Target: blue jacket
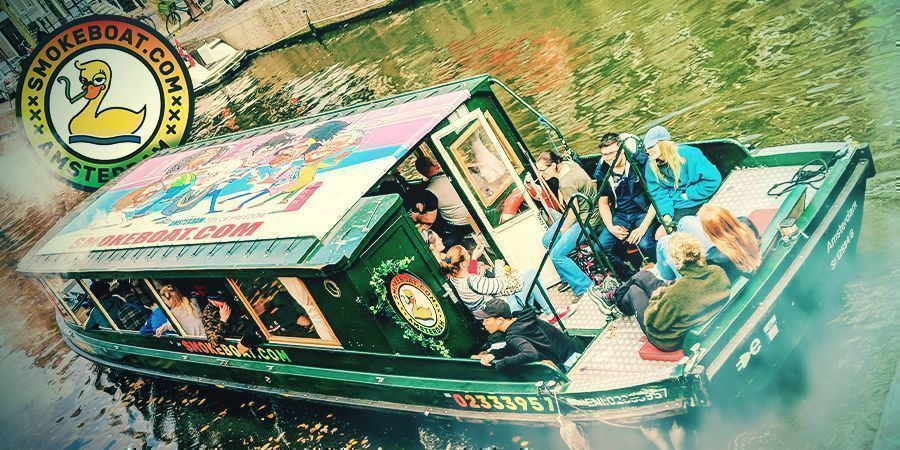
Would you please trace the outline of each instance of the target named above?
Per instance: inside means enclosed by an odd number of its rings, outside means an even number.
[[[722,177],[718,170],[703,154],[698,148],[686,145],[678,145],[678,151],[685,161],[680,169],[679,186],[675,189],[673,171],[668,167],[662,167],[663,180],[658,179],[651,169],[651,164],[645,165],[645,176],[649,192],[655,202],[661,216],[667,215],[674,216],[674,210],[693,207],[707,202],[721,185]]]
[[[140,330],[140,334],[146,336],[153,336],[156,329],[164,325],[168,320],[165,314],[160,307],[156,306],[152,310],[148,319]],[[170,332],[166,332],[166,334],[171,334]]]

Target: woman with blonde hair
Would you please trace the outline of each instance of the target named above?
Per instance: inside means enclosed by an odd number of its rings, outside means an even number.
[[[669,238],[668,258],[678,269],[683,276],[671,284],[659,279],[651,272],[646,270],[639,272],[619,288],[612,299],[601,301],[601,311],[610,314],[620,313],[634,316],[650,342],[661,351],[676,351],[681,349],[685,335],[692,328],[704,323],[713,317],[730,296],[730,280],[720,267],[707,264],[701,244],[698,239],[688,233],[676,232]]]
[[[695,215],[700,206],[707,202],[721,185],[722,177],[718,170],[697,147],[672,142],[668,131],[663,126],[657,126],[650,129],[643,140],[649,159],[644,172],[648,190],[665,225],[676,223],[684,216]]]
[[[536,271],[530,269],[520,276],[498,267],[494,268],[498,276],[490,277],[479,274],[472,273],[471,267],[472,256],[462,245],[455,245],[448,249],[444,257],[439,262],[450,282],[454,287],[463,304],[470,310],[477,319],[483,319],[482,310],[487,301],[493,298],[501,298],[508,303],[512,312],[521,310],[528,306],[534,306],[548,316],[552,313],[544,295],[542,286],[538,283],[532,291],[529,302],[525,301],[526,292],[536,277]],[[557,312],[561,318],[569,313],[569,309]]]
[[[187,336],[191,336],[206,337],[205,330],[202,321],[200,309],[195,299],[189,299],[182,294],[179,289],[171,284],[168,284],[161,287],[159,291],[160,296],[166,304],[172,315],[178,322]],[[163,325],[155,329],[154,333],[157,338],[168,332],[176,332],[174,326],[167,320]]]

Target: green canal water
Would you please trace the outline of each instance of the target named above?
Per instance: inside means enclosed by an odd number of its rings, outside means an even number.
[[[826,302],[836,305],[813,324],[786,381],[733,411],[709,410],[698,424],[697,446],[704,449],[871,448],[880,427],[900,427],[882,415],[900,354],[898,239],[900,152],[900,21],[897,1],[647,1],[502,0],[426,2],[326,34],[322,42],[302,43],[257,56],[234,80],[198,100],[195,138],[217,135],[407,91],[479,73],[491,73],[545,112],[581,153],[595,150],[597,137],[609,130],[639,132],[664,123],[678,140],[731,136],[759,146],[850,138],[871,143],[879,174],[869,182],[856,277]],[[0,138],[0,174],[3,317],[0,321],[0,379],[3,383],[0,412],[0,443],[9,448],[173,448],[177,447],[356,448],[564,448],[554,428],[464,424],[427,417],[352,410],[163,382],[100,370],[74,354],[61,342],[49,305],[30,282],[14,277],[15,262],[49,226],[84,196],[44,177],[17,135]],[[637,431],[599,425],[587,430],[594,448],[650,448]],[[546,148],[543,132],[530,124],[522,127],[531,148]],[[517,110],[512,117],[523,124],[527,117]]]

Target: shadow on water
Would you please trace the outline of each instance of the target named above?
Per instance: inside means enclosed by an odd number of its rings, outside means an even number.
[[[857,269],[844,288],[811,317],[809,331],[775,384],[734,404],[720,401],[698,418],[694,446],[705,449],[820,448],[867,448],[872,445],[900,352],[899,311],[891,302],[899,288],[897,209],[900,203],[895,184],[900,171],[900,55],[896,50],[900,20],[891,1],[810,2],[698,1],[666,2],[643,0],[627,5],[609,1],[438,1],[400,10],[323,35],[323,44],[304,43],[258,55],[240,75],[198,101],[194,139],[216,136],[486,72],[502,80],[549,115],[580,153],[594,150],[597,136],[610,129],[640,131],[664,123],[678,140],[730,136],[762,146],[809,141],[841,140],[848,135],[871,144],[879,173],[869,184]],[[103,370],[76,356],[61,342],[50,305],[32,282],[16,278],[13,269],[19,258],[52,224],[85,197],[54,181],[35,183],[33,174],[41,172],[17,135],[0,138],[0,284],[4,305],[0,328],[0,371],[4,384],[0,432],[7,447],[46,448],[204,447],[327,448],[563,448],[555,428],[465,424],[419,416],[367,412],[177,384]],[[593,448],[652,448],[636,431],[597,425],[586,430]],[[547,149],[544,132],[530,123],[522,110],[510,109],[532,151]]]

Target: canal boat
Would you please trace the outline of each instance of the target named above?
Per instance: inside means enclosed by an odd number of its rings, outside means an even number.
[[[80,355],[101,365],[154,377],[347,406],[451,417],[464,420],[525,423],[594,422],[629,425],[681,415],[713,402],[732,403],[764,386],[795,348],[814,312],[835,299],[859,239],[866,181],[875,174],[869,147],[851,142],[813,143],[754,149],[728,138],[693,142],[721,172],[724,181],[711,201],[755,222],[762,235],[763,264],[755,275],[735,282],[730,299],[713,320],[690,332],[682,351],[666,354],[647,345],[633,317],[608,319],[590,302],[557,322],[580,345],[580,357],[568,368],[541,361],[503,372],[469,358],[483,348],[488,337],[457,296],[403,205],[402,194],[424,181],[414,168],[416,159],[425,154],[439,165],[466,207],[472,231],[491,256],[519,269],[542,267],[539,276],[557,312],[574,301],[548,263],[541,239],[554,206],[540,195],[525,195],[538,175],[533,155],[545,149],[564,153],[590,167],[600,155],[573,151],[554,124],[498,81],[485,75],[161,151],[108,183],[62,220],[19,262],[19,272],[38,279],[57,308],[57,319],[65,342]],[[193,334],[158,293],[168,284],[197,299],[231,296],[234,310],[262,339],[248,350],[236,333],[216,342]],[[174,326],[159,336],[138,331],[139,323],[126,324],[107,297],[97,298],[96,283],[104,283],[124,301],[157,309]],[[545,148],[530,148],[518,130],[542,126],[550,138]]]
[[[188,69],[193,84],[194,92],[202,93],[217,85],[235,73],[242,67],[248,56],[248,52],[244,50],[237,50],[219,39],[215,39],[211,42],[205,43],[196,50],[192,56],[194,60]]]

